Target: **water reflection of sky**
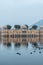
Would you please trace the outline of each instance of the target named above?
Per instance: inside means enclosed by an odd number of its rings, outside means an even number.
[[[29,42],[25,41],[20,41],[14,42],[14,39],[11,43],[11,39],[9,42],[7,38],[6,42],[5,39],[4,40],[0,40],[0,65],[4,65],[2,64],[6,65],[13,65],[11,64],[16,65],[39,65],[37,64],[42,65],[43,65],[43,60],[42,62],[43,58],[43,43],[42,43],[38,41],[32,41],[34,42],[30,41],[32,42],[27,41]],[[2,63],[2,62],[3,62],[4,63]]]

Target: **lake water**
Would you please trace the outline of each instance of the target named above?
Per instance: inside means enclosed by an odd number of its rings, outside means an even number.
[[[43,65],[43,39],[38,40],[40,39],[38,38],[39,39],[35,38],[37,39],[33,38],[35,39],[31,38],[30,39],[26,38],[16,38],[18,39],[5,38],[1,39],[0,37],[0,65]]]

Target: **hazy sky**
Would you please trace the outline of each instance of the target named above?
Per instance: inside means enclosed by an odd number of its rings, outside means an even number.
[[[21,25],[28,24],[29,25],[34,23],[40,20],[41,19],[43,19],[43,0],[0,0],[0,25],[12,24],[10,25],[21,24],[19,25],[23,24]]]

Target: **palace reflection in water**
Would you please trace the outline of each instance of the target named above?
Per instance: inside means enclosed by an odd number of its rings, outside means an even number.
[[[29,38],[25,37],[21,38],[20,36],[20,38],[16,38],[6,37],[1,37],[0,39],[0,43],[4,43],[2,44],[8,46],[6,47],[11,47],[13,42],[13,45],[14,43],[15,48],[22,46],[24,46],[28,48],[28,45],[29,43],[33,46],[37,48],[42,47],[43,47],[43,39],[42,37],[35,37]],[[42,46],[40,46],[41,44]]]
[[[6,65],[36,65],[34,64],[39,65],[37,64],[42,65],[43,65],[43,60],[42,62],[43,58],[43,37],[34,37],[30,38],[26,37],[15,38],[7,37],[0,37],[0,58],[1,62],[0,60],[0,65],[4,65],[2,64]],[[2,62],[3,62],[4,63],[2,63]]]

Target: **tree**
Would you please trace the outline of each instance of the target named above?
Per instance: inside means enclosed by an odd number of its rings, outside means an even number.
[[[12,26],[11,25],[7,25],[7,29],[11,29]]]
[[[35,29],[36,30],[38,26],[37,25],[33,25],[32,28],[33,29]]]
[[[25,25],[27,28],[28,30],[28,25]]]
[[[17,29],[21,29],[21,26],[19,25],[15,25],[14,28]]]

